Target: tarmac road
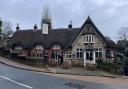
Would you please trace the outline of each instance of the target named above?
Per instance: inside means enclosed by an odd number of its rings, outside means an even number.
[[[38,73],[33,71],[29,71],[15,68],[2,64],[0,64],[0,89],[128,89],[128,86],[115,86],[111,85],[103,84],[94,83],[85,81],[79,81],[67,79],[56,77],[45,74]]]

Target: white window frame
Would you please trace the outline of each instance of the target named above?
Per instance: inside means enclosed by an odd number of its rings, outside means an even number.
[[[84,38],[85,39],[85,43],[94,43],[94,35],[85,35]]]
[[[110,54],[111,58],[114,58],[115,56],[115,54],[113,50],[109,52],[111,53]]]
[[[76,48],[76,58],[79,59],[83,59],[83,49],[82,48],[78,48],[77,50]],[[80,57],[80,53],[82,52],[82,57]],[[77,57],[77,53],[79,53],[79,57]]]
[[[102,57],[101,58],[103,57],[103,52],[101,48],[97,48],[95,52],[97,52],[98,53],[98,57],[96,57],[96,53],[95,53],[95,57],[96,59],[100,58],[99,54],[101,52],[102,53]]]
[[[51,47],[54,49],[61,49],[60,45],[56,44]]]
[[[57,61],[59,61],[59,56],[61,56],[61,53],[56,53],[54,56],[56,57],[54,59]]]
[[[71,59],[72,57],[71,51],[67,51],[66,54],[66,59]]]
[[[48,24],[44,23],[43,24],[42,34],[48,34]]]
[[[22,46],[15,46],[16,51],[17,50],[21,50],[22,48]]]
[[[35,48],[38,49],[42,49],[43,51],[43,48],[44,50],[43,45],[36,45]]]

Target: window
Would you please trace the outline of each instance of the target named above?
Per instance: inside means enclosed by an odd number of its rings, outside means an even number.
[[[43,23],[42,32],[44,34],[48,34],[48,24]]]
[[[76,52],[76,58],[81,59],[83,58],[83,50],[81,49],[77,49]]]
[[[41,45],[36,45],[36,47],[34,48],[39,49],[43,49],[43,46]]]
[[[36,54],[32,54],[33,58],[35,55]]]
[[[38,57],[39,57],[38,53],[37,56]]]
[[[15,49],[22,49],[22,46],[15,46]]]
[[[53,49],[60,49],[60,45],[53,45]]]
[[[94,40],[93,35],[85,35],[85,43],[94,43]]]
[[[100,49],[96,49],[96,54],[95,55],[97,59],[100,58],[102,58],[102,50]]]
[[[88,60],[92,61],[93,59],[93,51],[89,50],[91,51],[86,51],[86,60]]]
[[[55,53],[54,55],[54,59],[57,61],[59,61],[61,54],[59,53]]]
[[[115,56],[115,52],[112,50],[107,50],[106,53],[106,57],[109,58],[114,58]]]
[[[19,55],[22,55],[22,52],[19,52]]]
[[[37,53],[37,57],[42,57],[42,54],[41,53]],[[34,55],[33,54],[33,56],[34,56]]]
[[[66,59],[71,59],[71,53],[72,52],[68,51],[66,53]]]

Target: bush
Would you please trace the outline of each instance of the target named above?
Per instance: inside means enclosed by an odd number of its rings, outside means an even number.
[[[62,68],[66,69],[70,69],[71,68],[71,64],[69,62],[65,61],[64,61],[62,65]]]
[[[72,66],[75,67],[83,67],[83,63],[79,61],[72,61]]]
[[[105,71],[112,72],[110,73],[122,74],[122,72],[123,66],[121,62],[117,59],[117,61],[116,59],[114,63],[100,61],[97,61],[97,68],[100,69],[104,70]]]
[[[54,67],[58,66],[59,65],[54,59],[50,59],[52,60],[49,60],[49,66]]]
[[[95,71],[97,67],[96,68],[96,64],[86,64],[86,67],[88,70]]]

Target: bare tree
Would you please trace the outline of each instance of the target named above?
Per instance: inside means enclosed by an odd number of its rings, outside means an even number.
[[[122,27],[118,32],[119,41],[120,40],[127,40],[128,38],[128,27]]]
[[[12,25],[10,22],[4,21],[3,20],[2,29],[2,34],[7,37],[8,37],[13,34]]]

